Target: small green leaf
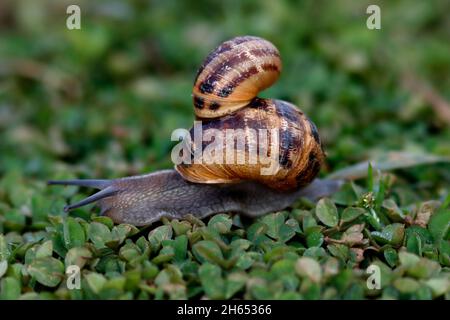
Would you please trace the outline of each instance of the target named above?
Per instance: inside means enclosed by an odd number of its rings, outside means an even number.
[[[60,261],[52,257],[42,257],[34,260],[28,267],[28,273],[36,279],[40,283],[48,287],[55,287],[60,283],[64,276],[64,264]]]
[[[88,235],[89,233],[89,238],[92,242],[96,248],[101,248],[105,247],[105,243],[111,241],[112,239],[111,231],[110,230],[105,224],[97,222],[94,222],[90,223],[89,228]]]
[[[76,265],[81,269],[84,267],[87,262],[88,261],[93,257],[92,253],[88,248],[84,247],[75,247],[70,249],[67,253],[65,257],[65,266],[67,267],[72,265]]]
[[[35,257],[36,258],[41,258],[48,257],[52,256],[53,248],[52,240],[48,240],[39,246],[40,247],[36,250]]]
[[[402,293],[413,293],[417,291],[419,289],[420,285],[418,282],[413,279],[409,278],[398,278],[400,279],[396,279],[393,283],[394,287]]]
[[[106,216],[97,216],[92,218],[92,221],[97,222],[103,224],[109,228],[107,229],[112,229],[114,225],[114,223],[112,219]]]
[[[67,250],[75,247],[83,246],[86,240],[86,237],[84,229],[78,222],[77,220],[71,217],[67,217],[63,223],[63,232],[64,244]]]
[[[421,239],[417,234],[411,233],[410,234],[407,238],[406,243],[406,247],[409,252],[422,256],[422,244]]]
[[[404,221],[405,216],[402,211],[397,205],[397,204],[394,200],[390,199],[387,199],[383,201],[382,207],[387,215],[391,221],[396,222],[400,222]]]
[[[0,277],[1,279],[6,272],[8,268],[8,264],[7,260],[0,260]]]
[[[309,279],[313,282],[316,283],[320,282],[320,281],[322,277],[322,272],[320,264],[314,259],[307,257],[302,257],[297,260],[297,261],[295,265],[295,269],[298,275],[302,276],[300,277],[305,277]]]
[[[202,285],[207,296],[211,299],[223,299],[225,295],[225,282],[222,277],[221,273],[221,269],[216,265],[208,263],[204,263],[206,264],[201,265],[199,269],[199,277]]]
[[[208,223],[208,228],[217,232],[220,234],[225,234],[229,232],[231,228],[232,224],[232,220],[231,219],[228,215],[224,214],[217,214],[210,219]]]
[[[405,232],[404,225],[402,224],[396,223],[392,223],[394,224],[390,224],[383,228],[381,232],[377,231],[375,231],[371,233],[374,239],[380,243],[383,244],[389,244],[394,246],[398,246],[402,244]]]
[[[89,273],[89,274],[85,276],[86,281],[90,289],[96,294],[97,294],[101,291],[105,284],[106,284],[107,280],[103,275],[96,273]]]
[[[441,269],[441,268],[438,262],[428,259],[424,258],[420,258],[418,262],[413,265],[409,266],[407,269],[407,274],[413,277],[420,279],[427,279],[438,274]]]
[[[435,298],[441,296],[450,291],[450,281],[447,275],[443,277],[440,277],[432,278],[426,281],[426,285],[431,288],[433,295]]]
[[[443,238],[444,239],[448,240],[449,235],[450,221],[450,209],[440,209],[431,216],[429,223],[428,228],[433,237],[436,244],[440,242]]]
[[[20,297],[21,291],[21,286],[20,281],[14,278],[10,277],[6,277],[2,279],[0,279],[0,300],[16,300]]]
[[[414,266],[420,261],[420,257],[417,256],[417,255],[404,251],[402,251],[398,253],[400,264],[406,268],[410,268]]]
[[[324,238],[323,234],[319,231],[313,231],[315,232],[311,232],[307,235],[306,240],[308,248],[313,247],[319,247],[323,244]]]
[[[337,226],[339,218],[337,209],[335,205],[330,199],[326,198],[322,198],[317,204],[316,209],[316,215],[321,222],[325,225],[329,227],[333,227]]]
[[[349,208],[344,209],[341,215],[341,223],[346,223],[350,222],[354,220],[365,213],[365,211],[363,208],[355,207],[347,207]]]
[[[186,235],[180,235],[175,238],[173,242],[174,254],[175,261],[182,261],[186,258],[188,242],[188,239]]]
[[[148,236],[148,239],[153,252],[157,252],[161,246],[162,241],[173,238],[172,237],[173,233],[172,229],[170,225],[164,225],[156,228],[151,231]]]
[[[233,272],[229,274],[228,275],[226,281],[226,288],[225,299],[229,299],[231,298],[244,287],[247,281],[247,276],[245,273],[241,272]]]
[[[186,234],[188,230],[191,230],[192,226],[188,221],[178,221],[177,219],[173,219],[171,222],[171,225],[176,236],[177,235]]]
[[[212,263],[219,264],[223,261],[223,256],[222,252],[219,247],[215,242],[207,240],[202,240],[193,245],[192,250],[194,254],[199,261],[203,263],[207,261]]]
[[[266,223],[267,229],[266,234],[270,237],[274,239],[279,239],[280,235],[279,234],[281,226],[283,225],[285,220],[285,216],[283,212],[276,212],[278,213],[269,214],[264,216],[261,220],[265,225]]]
[[[3,234],[0,233],[0,261],[9,259],[10,253],[7,242]]]
[[[397,251],[391,247],[389,247],[385,249],[383,253],[387,263],[390,265],[388,266],[395,267],[397,264],[399,259],[398,256]]]

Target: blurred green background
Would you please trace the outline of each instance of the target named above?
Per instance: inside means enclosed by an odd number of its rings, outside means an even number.
[[[392,149],[445,156],[450,156],[450,122],[439,106],[447,107],[450,99],[450,1],[170,1],[47,1],[1,0],[0,5],[0,179],[1,212],[13,207],[32,206],[33,195],[51,192],[45,186],[45,179],[67,177],[101,177],[110,178],[143,173],[170,167],[171,133],[175,128],[189,128],[193,120],[191,90],[196,70],[209,51],[225,40],[238,35],[256,35],[272,41],[280,50],[284,65],[281,80],[261,95],[293,102],[306,112],[318,126],[328,155],[322,175]],[[438,198],[448,193],[450,186],[450,171],[446,164],[404,170],[398,177],[403,183],[405,192],[412,199]],[[81,30],[67,30],[66,25],[66,7],[74,3],[81,7]],[[381,7],[381,30],[368,30],[366,8],[371,3]],[[64,199],[55,197],[57,212],[64,204]]]

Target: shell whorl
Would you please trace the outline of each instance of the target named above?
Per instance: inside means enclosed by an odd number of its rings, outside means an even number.
[[[176,170],[187,180],[196,183],[231,183],[245,181],[256,181],[278,190],[292,190],[309,184],[318,173],[324,160],[324,154],[316,127],[305,114],[292,104],[280,100],[256,98],[245,108],[239,110],[232,114],[210,120],[202,124],[203,136],[209,130],[216,130],[216,132],[224,132],[228,129],[233,129],[233,132],[243,132],[243,143],[239,145],[238,138],[233,141],[234,161],[230,163],[226,161],[227,151],[227,143],[231,142],[224,139],[204,142],[200,145],[195,145],[194,128],[190,130],[190,140],[185,140],[189,145],[189,150],[194,150],[191,155],[195,154],[197,148],[201,148],[203,158],[201,163],[196,163],[192,160],[190,164],[183,163],[176,166]],[[276,149],[267,149],[265,155],[275,151],[277,155],[274,159],[277,168],[270,174],[265,175],[261,174],[261,168],[270,166],[269,162],[262,164],[259,157],[256,163],[250,163],[250,152],[255,150],[252,146],[262,147],[259,135],[250,134],[250,129],[260,132],[267,132],[271,129],[275,129],[278,143],[274,144],[273,138],[267,133],[268,145],[274,145]],[[212,143],[216,143],[221,142],[214,147],[215,151],[220,151],[220,159],[216,159],[216,154],[205,152]],[[240,155],[245,162],[240,164],[237,160]]]
[[[216,118],[233,112],[248,105],[261,91],[269,87],[278,79],[282,66],[279,52],[273,44],[262,38],[251,36],[235,37],[223,43],[209,54],[199,69],[195,81],[193,89],[193,100],[195,113],[198,118]]]

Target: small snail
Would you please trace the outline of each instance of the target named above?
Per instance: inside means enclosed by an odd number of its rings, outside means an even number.
[[[314,200],[332,193],[340,187],[340,181],[314,179],[318,173],[324,160],[324,153],[316,127],[305,114],[290,103],[279,100],[257,98],[258,93],[272,85],[278,78],[281,71],[281,59],[277,48],[267,40],[251,36],[235,37],[223,43],[209,54],[198,71],[193,88],[193,101],[196,120],[201,120],[201,128],[205,133],[209,130],[220,133],[236,130],[243,134],[243,143],[232,143],[234,157],[232,162],[223,161],[227,155],[217,153],[227,148],[227,140],[216,140],[209,143],[195,141],[193,128],[184,143],[192,152],[188,155],[189,161],[196,150],[204,151],[215,142],[215,152],[208,156],[204,154],[201,162],[183,162],[176,164],[175,170],[164,170],[145,175],[111,180],[81,180],[49,181],[49,184],[74,185],[97,188],[102,190],[79,202],[68,206],[64,210],[69,210],[98,201],[102,213],[110,217],[117,223],[128,223],[140,226],[153,223],[162,217],[181,218],[190,213],[200,218],[216,213],[235,212],[256,216],[286,208],[301,196]],[[248,161],[256,151],[276,161],[269,174],[263,172],[264,167],[261,161],[252,162]],[[276,132],[271,135],[258,135],[259,132]],[[265,148],[258,138],[262,138],[267,143]],[[243,162],[235,161],[240,157]],[[210,161],[214,158],[222,161]]]

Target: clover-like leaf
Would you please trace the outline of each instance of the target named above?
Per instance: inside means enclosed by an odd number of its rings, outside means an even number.
[[[223,299],[225,295],[225,282],[221,274],[221,268],[214,264],[206,263],[201,265],[199,269],[199,277],[205,292],[208,297],[212,299]]]
[[[295,269],[298,275],[305,277],[316,283],[320,282],[320,281],[322,277],[322,272],[320,264],[314,259],[307,257],[302,257],[297,260],[297,261],[295,265]]]
[[[64,264],[59,260],[52,257],[44,257],[35,259],[28,267],[27,272],[32,276],[40,283],[48,287],[54,287],[58,285],[62,280],[64,276]]]
[[[333,227],[337,226],[339,218],[337,209],[335,205],[330,199],[326,198],[322,198],[317,204],[316,209],[316,215],[319,220],[325,225],[329,227]]]
[[[223,258],[223,254],[220,248],[215,242],[207,240],[202,240],[193,245],[192,251],[197,259],[201,262],[208,262],[218,264],[222,262]]]
[[[66,249],[70,249],[74,247],[78,247],[83,246],[86,240],[86,236],[84,228],[80,224],[77,220],[71,217],[67,217],[63,223],[63,232],[64,244]]]
[[[91,240],[95,247],[100,248],[101,248],[105,247],[105,243],[106,243],[112,240],[112,237],[110,229],[104,224],[99,222],[92,222],[89,226],[89,239]]]
[[[173,233],[171,226],[167,225],[163,225],[158,227],[154,229],[149,233],[148,238],[152,251],[157,252],[161,246],[162,241],[173,238],[172,237]]]
[[[373,231],[371,234],[375,240],[382,244],[389,244],[394,246],[398,246],[402,244],[404,237],[405,233],[405,229],[403,224],[395,223],[391,224],[390,224],[383,228],[381,232],[377,231]]]
[[[231,219],[228,215],[224,214],[217,214],[210,219],[208,223],[208,228],[217,232],[220,234],[225,234],[229,232],[231,228],[232,224],[232,220]]]

